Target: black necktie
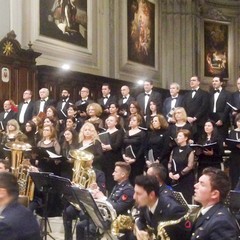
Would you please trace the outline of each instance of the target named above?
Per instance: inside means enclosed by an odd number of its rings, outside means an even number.
[[[213,91],[215,92],[213,93],[217,93],[218,92],[219,94],[220,90],[218,89]]]

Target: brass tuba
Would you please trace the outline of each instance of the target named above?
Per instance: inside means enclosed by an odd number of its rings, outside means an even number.
[[[33,200],[34,190],[34,184],[30,176],[29,175],[29,169],[31,165],[29,161],[29,160],[24,159],[24,151],[31,151],[31,146],[30,144],[19,141],[15,140],[17,141],[5,143],[7,144],[4,145],[11,150],[11,171],[17,178],[19,186],[19,195],[24,198],[25,196],[27,199],[27,203],[29,200]]]
[[[92,164],[89,164],[89,162],[93,160],[94,156],[92,153],[83,150],[77,149],[73,150],[71,150],[70,149],[69,154],[74,160],[73,175],[72,181],[76,184],[79,185],[80,188],[89,188],[91,184],[96,182],[96,176],[95,172],[92,168]]]

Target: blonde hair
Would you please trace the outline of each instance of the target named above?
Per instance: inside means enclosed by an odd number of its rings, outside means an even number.
[[[7,122],[7,127],[6,132],[9,133],[9,131],[8,126],[11,125],[15,127],[14,133],[15,132],[16,133],[20,132],[20,127],[17,121],[18,120],[12,119]]]
[[[183,121],[187,122],[187,114],[184,108],[182,107],[176,107],[173,114],[174,119],[176,120],[175,115],[177,111],[180,112],[181,112]]]
[[[89,109],[91,107],[93,107],[95,111],[95,113],[97,117],[101,116],[102,112],[102,108],[100,104],[96,103],[91,103],[87,106],[86,111],[88,115]]]
[[[86,124],[85,122],[81,128],[79,135],[79,142],[81,142],[85,139],[84,134],[84,130],[87,128],[89,128],[92,133],[92,141],[95,143],[96,140],[100,141],[98,134],[93,124],[89,122],[86,122]]]

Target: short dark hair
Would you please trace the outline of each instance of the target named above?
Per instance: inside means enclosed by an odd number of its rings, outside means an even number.
[[[129,176],[131,172],[131,168],[130,164],[129,164],[125,162],[119,161],[115,163],[115,167],[117,167],[117,166],[121,168],[126,174],[128,176]]]
[[[18,184],[17,179],[12,173],[8,172],[0,172],[0,188],[2,188],[6,189],[9,195],[9,196],[13,197],[14,200],[17,200],[18,198],[19,192],[19,188]]]
[[[153,191],[154,191],[156,197],[157,196],[158,198],[159,194],[159,183],[156,177],[154,176],[144,175],[140,175],[135,178],[135,185],[137,185],[141,187],[146,191],[148,195]]]
[[[152,168],[154,175],[159,181],[164,182],[165,182],[165,181],[167,177],[167,169],[164,167],[165,166],[159,163],[153,163],[148,167],[151,168]]]
[[[10,164],[9,160],[5,159],[0,159],[0,163],[2,163],[4,165],[5,169],[10,169]]]
[[[219,169],[213,167],[209,167],[204,169],[202,174],[207,176],[209,177],[212,190],[218,190],[220,194],[220,202],[223,202],[226,198],[229,192],[231,187],[229,178],[226,173],[222,171]]]
[[[102,86],[107,86],[111,91],[111,87],[109,83],[103,83]]]
[[[153,80],[148,80],[148,79],[143,82],[147,82],[151,84],[149,85],[153,85]]]

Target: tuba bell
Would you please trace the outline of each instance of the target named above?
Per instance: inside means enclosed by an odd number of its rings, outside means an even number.
[[[69,150],[69,154],[74,160],[73,175],[72,181],[76,184],[81,188],[89,188],[91,184],[96,182],[96,176],[95,172],[92,168],[92,164],[90,162],[93,160],[94,156],[92,153],[82,150],[79,149]]]
[[[31,165],[29,161],[29,160],[24,159],[24,151],[31,151],[31,146],[30,144],[19,141],[15,140],[17,141],[5,143],[7,144],[4,145],[11,150],[11,171],[17,178],[18,183],[19,187],[19,195],[24,198],[25,197],[27,198],[26,202],[33,199],[34,191],[34,184],[30,176],[29,175],[29,169]]]

